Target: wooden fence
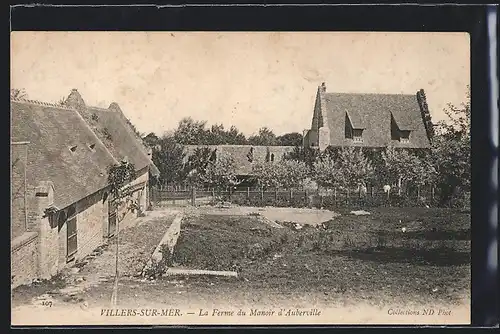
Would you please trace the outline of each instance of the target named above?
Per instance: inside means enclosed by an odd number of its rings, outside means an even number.
[[[368,188],[366,192],[335,189],[328,191],[296,189],[267,189],[245,188],[220,190],[210,189],[183,188],[174,190],[166,189],[152,188],[151,199],[154,203],[165,205],[199,205],[225,201],[240,205],[255,206],[300,207],[349,207],[353,206],[360,207],[395,206],[436,206],[436,196],[434,188],[430,186],[421,188],[409,189],[399,192],[393,189],[387,193],[380,189]]]

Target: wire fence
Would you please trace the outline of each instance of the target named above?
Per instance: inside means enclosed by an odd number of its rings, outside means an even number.
[[[433,186],[421,187],[415,187],[399,191],[393,189],[385,192],[374,187],[363,190],[336,189],[324,190],[288,189],[237,188],[221,190],[206,188],[186,188],[169,189],[151,188],[151,200],[155,203],[161,205],[193,205],[214,204],[218,202],[229,202],[243,206],[305,207],[327,208],[344,207],[362,207],[399,206],[403,207],[428,206],[439,206],[436,190]],[[461,205],[466,207],[470,200],[470,193],[464,193],[461,199]]]

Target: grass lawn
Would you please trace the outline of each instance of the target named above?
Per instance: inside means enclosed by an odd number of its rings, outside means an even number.
[[[272,291],[284,295],[308,294],[341,296],[353,301],[357,299],[379,303],[400,301],[456,303],[470,296],[470,214],[454,210],[417,208],[379,208],[372,210],[370,216],[356,216],[344,214],[318,227],[305,226],[298,231],[291,228],[276,229],[262,223],[256,217],[203,215],[196,217],[190,217],[183,221],[182,230],[174,254],[174,262],[180,266],[199,269],[222,270],[237,270],[241,279],[236,282],[223,282],[224,286],[233,285],[233,289],[255,291]]]

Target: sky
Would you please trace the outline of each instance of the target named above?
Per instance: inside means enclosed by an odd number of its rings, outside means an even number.
[[[24,88],[30,99],[55,103],[70,93],[71,89],[77,89],[87,104],[106,108],[115,101],[138,130],[146,134],[152,132],[160,135],[176,127],[180,119],[189,116],[196,120],[206,120],[208,125],[221,123],[227,128],[234,125],[247,136],[257,133],[260,127],[267,126],[278,135],[290,132],[300,132],[310,127],[317,88],[324,81],[328,92],[391,93],[415,94],[421,87],[425,90],[432,119],[437,121],[445,118],[443,110],[448,103],[460,104],[465,98],[466,87],[470,80],[470,42],[468,33],[298,32],[11,32],[11,88]]]

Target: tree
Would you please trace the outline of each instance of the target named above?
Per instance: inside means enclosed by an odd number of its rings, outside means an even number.
[[[352,188],[364,183],[367,179],[373,177],[374,169],[369,160],[364,155],[360,148],[352,147],[342,147],[338,152],[338,156],[335,158],[327,154],[320,156],[314,164],[313,179],[321,186],[327,188],[341,187],[344,188]]]
[[[284,146],[302,146],[303,142],[303,135],[299,133],[295,132],[291,132],[293,133],[287,133],[283,135],[276,138],[277,142],[277,145]]]
[[[344,176],[343,179],[345,187],[355,187],[360,184],[364,184],[367,179],[373,177],[374,169],[370,161],[365,156],[361,148],[351,147],[343,147],[339,153],[339,159],[337,160],[340,168]]]
[[[303,162],[291,160],[281,160],[277,162],[270,162],[258,163],[252,166],[253,174],[259,185],[264,188],[284,188],[288,189],[298,187],[302,185],[308,174],[308,169],[305,163]]]
[[[236,165],[233,158],[229,154],[221,153],[217,155],[216,159],[212,159],[207,162],[204,172],[200,174],[200,178],[203,183],[213,188],[219,192],[224,189],[228,187],[232,187],[238,184],[239,182],[235,173],[236,171]]]
[[[262,163],[257,163],[252,166],[252,173],[260,186],[265,189],[268,188],[279,188],[281,185],[281,179],[279,171],[275,163],[269,162],[264,162]]]
[[[436,135],[432,141],[432,154],[433,164],[437,172],[438,186],[440,190],[440,200],[441,204],[447,204],[454,196],[459,194],[464,191],[470,191],[471,185],[471,159],[470,152],[471,148],[470,127],[471,116],[470,93],[470,88],[467,86],[466,100],[458,107],[450,103],[444,111],[449,120],[440,122],[436,126]]]
[[[227,140],[226,144],[235,145],[243,145],[247,144],[247,139],[244,134],[239,131],[235,126],[231,126],[231,128],[226,132]]]
[[[206,172],[209,162],[216,160],[216,150],[212,150],[208,147],[197,147],[194,151],[188,158],[183,170],[183,174],[190,185],[203,185],[204,181],[204,176]]]
[[[284,160],[288,160],[301,161],[305,163],[308,168],[312,171],[314,167],[314,163],[320,155],[320,152],[318,148],[310,147],[304,147],[302,145],[298,146],[295,146],[293,150],[289,152],[284,155]]]
[[[277,141],[276,136],[273,132],[273,131],[266,127],[263,127],[259,129],[258,135],[255,135],[248,138],[248,142],[250,145],[261,146],[273,146],[277,145]]]
[[[417,186],[421,186],[432,183],[435,178],[436,170],[430,161],[424,157],[420,157],[405,149],[399,149],[392,147],[387,147],[382,153],[382,159],[384,163],[383,174],[386,183],[393,185],[397,185],[398,194],[400,194],[403,187],[403,183],[409,183]]]
[[[207,140],[209,136],[209,131],[205,129],[206,121],[196,121],[189,117],[184,117],[179,123],[177,128],[174,132],[174,138],[178,144],[187,145],[206,145]]]
[[[25,89],[21,88],[21,89],[12,88],[14,89],[10,89],[10,98],[13,99],[27,99],[28,97],[27,93],[26,93]]]
[[[321,187],[327,189],[331,189],[343,186],[345,184],[344,175],[341,169],[336,161],[329,157],[325,157],[327,158],[318,159],[313,163],[314,169],[312,179]]]
[[[112,306],[116,306],[118,302],[118,292],[119,272],[118,268],[119,254],[119,227],[120,223],[130,211],[141,210],[138,201],[132,199],[132,191],[130,182],[134,180],[136,175],[134,165],[124,160],[119,164],[109,166],[107,171],[108,173],[108,185],[110,193],[110,199],[112,202],[112,207],[117,210],[116,237],[115,270],[115,280],[111,300]]]
[[[154,133],[152,132],[150,133],[144,137],[143,136],[143,141],[151,148],[153,149],[159,145],[160,145],[160,138]]]
[[[185,154],[184,147],[176,143],[175,139],[171,136],[165,136],[160,139],[154,135],[149,134],[147,137],[147,141],[148,145],[152,145],[152,159],[154,163],[158,168],[160,172],[160,181],[162,184],[169,183],[175,183],[181,181],[184,177],[184,164]]]

